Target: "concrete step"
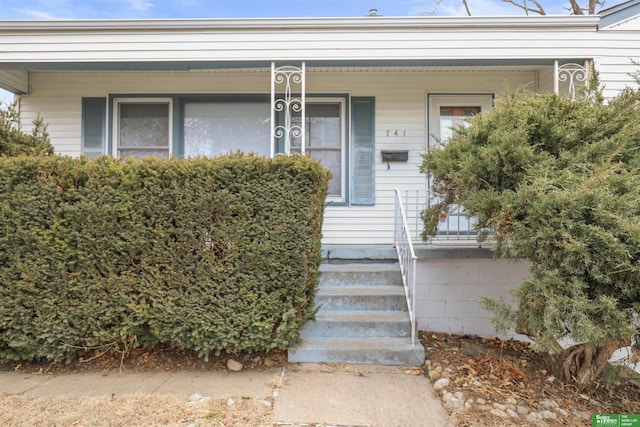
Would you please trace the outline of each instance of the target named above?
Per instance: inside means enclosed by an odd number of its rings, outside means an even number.
[[[361,263],[353,259],[347,263],[325,263],[320,266],[321,275],[315,302],[318,309],[315,322],[309,322],[301,331],[302,342],[298,347],[289,349],[289,362],[316,362],[420,366],[424,361],[424,350],[420,344],[412,345],[410,339],[411,329],[400,269],[398,262]]]
[[[397,365],[406,366],[421,366],[424,362],[424,348],[418,343],[412,346],[409,338],[388,338],[304,338],[300,346],[295,349],[289,350],[288,358],[289,362],[314,362],[368,364]]]
[[[395,311],[400,310],[407,311],[406,298],[404,292],[404,288],[392,285],[377,285],[375,286],[323,286],[319,287],[315,300],[316,306],[323,310],[362,310],[366,311],[371,310],[390,310]]]
[[[402,286],[402,277],[400,273],[400,268],[398,263],[360,264],[329,264],[325,263],[320,266],[320,286],[366,286],[389,285]]]
[[[321,310],[316,315],[316,321],[308,322],[301,331],[301,336],[306,338],[315,337],[411,337],[411,326],[408,313],[401,311],[346,311]]]

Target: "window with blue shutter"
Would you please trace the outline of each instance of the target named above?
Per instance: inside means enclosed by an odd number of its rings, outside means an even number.
[[[106,130],[106,98],[82,98],[82,143],[81,152],[88,157],[96,157],[104,153]]]
[[[233,96],[197,95],[120,95],[109,99],[108,103],[113,119],[113,134],[106,142],[107,114],[107,98],[82,98],[82,154],[92,157],[108,152],[116,156],[128,156],[133,148],[143,155],[160,155],[159,149],[166,155],[173,153],[178,156],[207,155],[212,156],[238,149],[261,152],[259,142],[246,145],[246,138],[241,138],[245,145],[233,145],[233,138],[228,138],[230,143],[225,145],[202,136],[209,130],[219,130],[215,133],[221,137],[219,129],[232,130],[230,136],[237,136],[239,127],[250,133],[267,122],[261,118],[263,98],[258,95]],[[332,170],[333,176],[327,201],[333,205],[375,205],[375,199],[375,101],[374,97],[351,97],[341,94],[307,96],[305,153],[321,161],[324,166]],[[134,109],[138,109],[151,115],[153,105],[162,109],[163,125],[151,126],[147,116],[140,118]],[[222,127],[219,111],[226,113],[239,107],[241,112],[232,116],[233,126]],[[161,140],[163,146],[149,147],[144,142],[148,139],[156,143]],[[152,132],[157,128],[164,132],[161,138]],[[349,127],[345,122],[349,108],[351,122]],[[264,111],[268,112],[269,105],[264,103]],[[259,139],[266,137],[259,132]],[[130,132],[136,138],[129,138]]]
[[[351,97],[351,127],[352,155],[351,204],[356,205],[371,205],[375,204],[375,112],[375,102],[374,97]]]

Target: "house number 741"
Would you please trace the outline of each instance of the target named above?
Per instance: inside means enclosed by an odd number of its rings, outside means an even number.
[[[406,130],[399,130],[395,129],[397,130],[386,130],[386,135],[387,137],[392,136],[396,136],[396,137],[400,136],[405,137],[406,135]]]

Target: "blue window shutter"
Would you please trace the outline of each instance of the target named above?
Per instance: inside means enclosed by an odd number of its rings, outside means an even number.
[[[375,101],[373,97],[351,97],[351,142],[352,150],[351,195],[351,204],[358,205],[371,205],[375,204],[375,111]]]
[[[106,98],[82,98],[82,154],[91,157],[96,157],[104,153],[106,122]]]

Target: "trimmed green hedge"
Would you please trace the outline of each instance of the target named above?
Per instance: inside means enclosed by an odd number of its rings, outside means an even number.
[[[86,348],[116,348],[163,343],[180,348],[193,349],[206,359],[211,352],[283,349],[298,339],[298,331],[314,314],[314,298],[318,279],[323,211],[330,173],[310,158],[285,156],[274,159],[239,155],[210,159],[121,161],[106,156],[93,160],[58,157],[0,159],[0,360],[25,360],[44,355],[51,360],[71,360]]]

